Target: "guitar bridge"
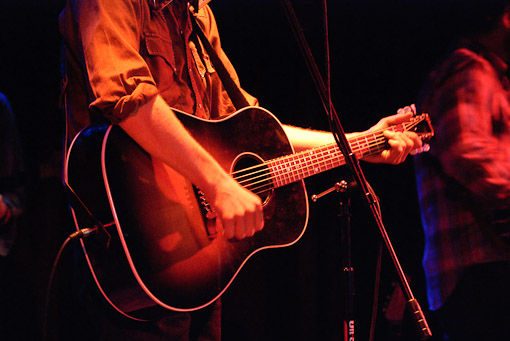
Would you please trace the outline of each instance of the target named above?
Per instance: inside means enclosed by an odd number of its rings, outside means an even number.
[[[214,239],[218,233],[216,226],[216,222],[217,214],[212,208],[205,197],[205,195],[200,189],[193,185],[193,188],[198,201],[204,222],[205,229],[207,234],[210,239]]]

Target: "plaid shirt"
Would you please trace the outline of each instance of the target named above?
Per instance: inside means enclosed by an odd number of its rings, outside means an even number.
[[[431,144],[430,152],[416,157],[416,175],[422,219],[425,235],[425,248],[423,262],[427,283],[429,305],[432,310],[439,308],[451,293],[466,268],[470,265],[510,259],[510,246],[496,228],[510,226],[503,224],[494,224],[495,215],[510,212],[510,92],[506,75],[507,65],[496,56],[480,48],[465,44],[453,51],[432,75],[419,107],[419,112],[429,112],[436,134]]]
[[[10,104],[6,96],[0,93],[0,193],[7,204],[12,211],[13,218],[11,218],[7,224],[0,223],[0,256],[7,256],[11,249],[15,239],[17,219],[23,212],[24,192],[24,163],[21,143],[16,125],[16,120]]]

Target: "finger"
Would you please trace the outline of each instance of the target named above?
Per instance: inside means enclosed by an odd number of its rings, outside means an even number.
[[[241,240],[245,238],[247,234],[246,231],[245,219],[245,215],[240,215],[242,216],[238,216],[235,218],[234,229],[234,235],[237,240]]]
[[[422,146],[418,148],[413,150],[410,154],[412,155],[416,155],[424,152],[428,152],[430,149],[430,145],[428,144],[423,144]]]
[[[412,151],[414,149],[419,145],[421,145],[421,140],[418,139],[416,133],[405,132],[401,134],[400,133],[399,138],[400,138],[402,143],[404,143],[404,151],[399,160],[399,163],[404,162],[407,157]],[[417,139],[413,138],[416,136]]]
[[[422,144],[421,140],[416,133],[407,131],[403,133],[389,131],[385,131],[384,135],[388,140],[388,144],[390,140],[398,141],[402,146],[404,148],[403,152],[404,154],[404,158],[408,154],[414,149],[419,148]]]
[[[410,113],[414,113],[415,110],[413,110],[414,106],[414,104],[413,104],[409,106],[405,106],[404,108],[400,108],[397,110],[397,114],[403,114]]]
[[[259,197],[256,197],[257,201],[254,205],[254,209],[247,214],[246,228],[247,236],[252,236],[263,228],[264,222],[263,214],[262,203]]]
[[[255,212],[246,212],[245,217],[244,215],[245,232],[245,236],[247,237],[251,237],[255,234],[256,230],[255,229]]]
[[[421,153],[422,151],[422,147],[415,149],[410,152],[410,155],[416,155]]]
[[[404,157],[408,155],[412,150],[416,148],[416,144],[415,146],[416,141],[412,138],[412,135],[411,135],[406,132],[403,133],[399,134],[398,135],[398,136],[404,144]]]
[[[234,238],[234,223],[233,219],[227,219],[223,218],[222,221],[223,229],[223,233],[225,237],[225,238],[229,240]]]
[[[403,133],[413,141],[413,146],[414,148],[418,148],[422,146],[423,142],[421,138],[415,132],[407,131]]]
[[[264,217],[262,207],[259,208],[261,209],[258,209],[255,215],[255,227],[256,231],[260,231],[263,229],[264,225]]]
[[[410,120],[413,115],[412,113],[408,112],[404,112],[402,113],[393,115],[385,118],[380,121],[380,127],[383,128],[387,128]]]
[[[394,164],[396,164],[400,163],[402,158],[405,154],[405,149],[404,144],[401,140],[394,138],[389,140],[388,141],[388,145],[389,144],[391,148],[388,152],[388,161]]]

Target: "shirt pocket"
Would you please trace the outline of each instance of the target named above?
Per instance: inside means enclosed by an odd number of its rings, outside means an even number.
[[[172,42],[160,36],[152,35],[145,35],[145,46],[150,57],[151,56],[158,56],[164,59],[169,66],[175,71],[176,69],[175,53],[172,47]]]

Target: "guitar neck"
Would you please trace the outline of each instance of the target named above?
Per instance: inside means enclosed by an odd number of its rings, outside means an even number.
[[[255,193],[259,194],[273,188],[277,188],[335,168],[344,165],[346,161],[339,147],[335,144],[330,144],[270,160],[261,164],[235,172],[234,178],[241,184]],[[384,136],[384,130],[396,132],[414,131],[424,142],[432,137],[434,133],[428,113],[412,117],[409,121],[394,126],[358,135],[347,140],[356,159],[362,159],[368,156],[377,154],[387,148],[387,140]]]
[[[332,169],[340,166],[345,165],[346,161],[339,147],[335,144],[329,144],[268,161],[266,165],[270,171],[274,189]],[[383,130],[364,134],[348,139],[350,147],[356,158],[361,159],[367,156],[378,154],[386,148],[386,141]],[[405,127],[402,125],[398,125],[384,130],[404,131]]]

